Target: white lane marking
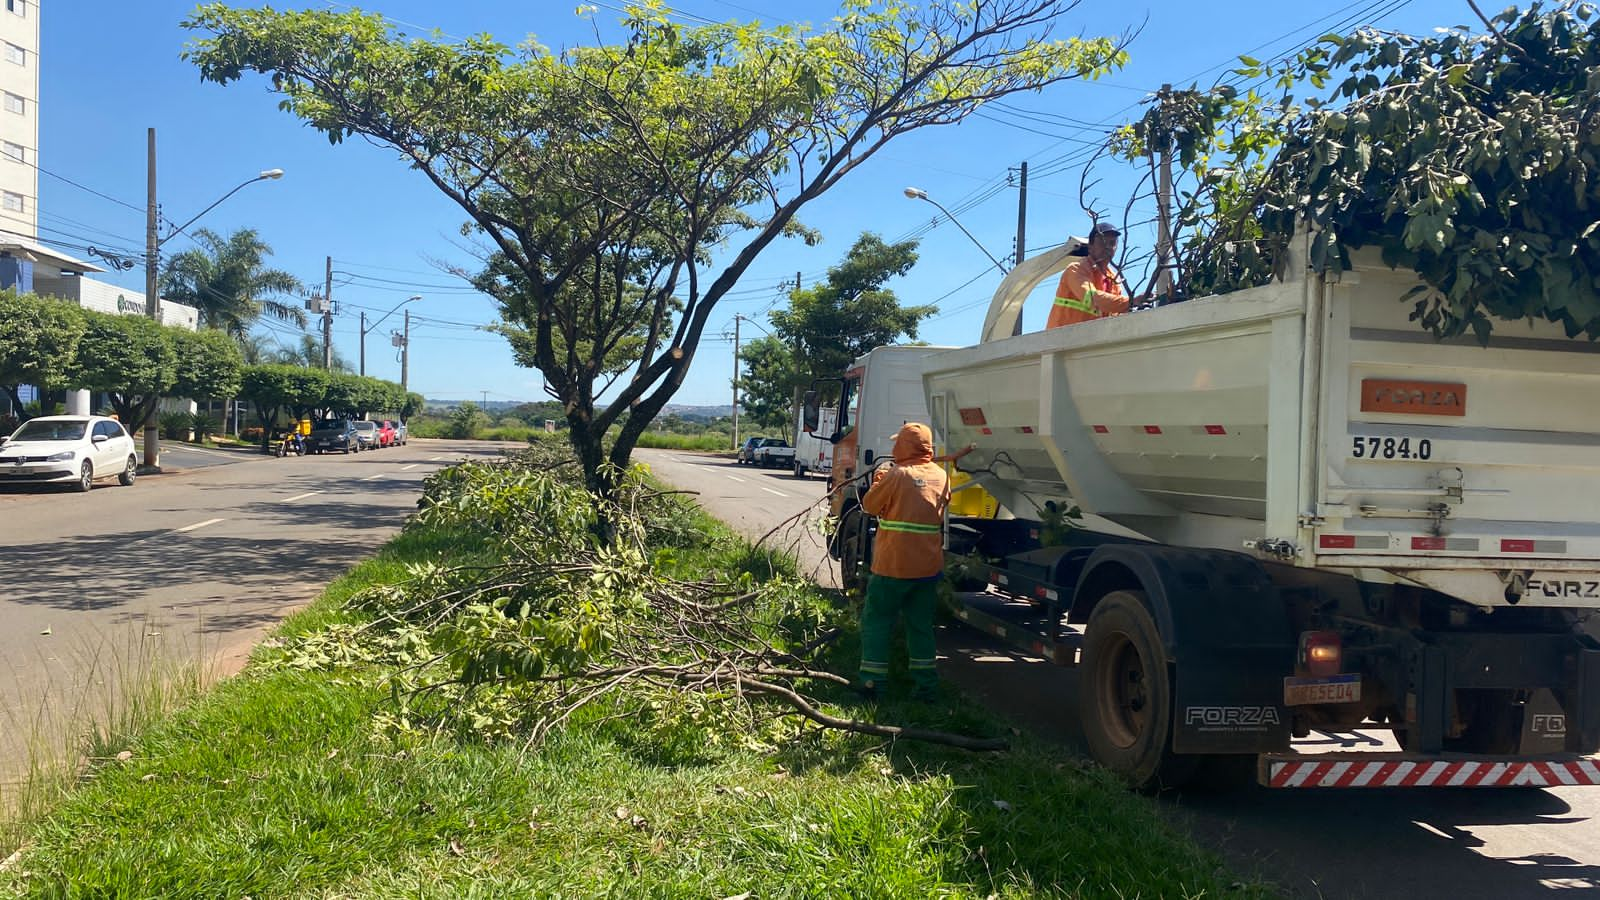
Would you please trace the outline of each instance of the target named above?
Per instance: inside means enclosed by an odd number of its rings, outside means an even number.
[[[369,481],[384,477],[384,473],[378,473],[364,478],[360,480],[364,481]]]
[[[290,503],[318,494],[325,492],[321,490],[313,490],[287,498],[279,502]]]
[[[238,454],[217,451],[199,448],[191,446],[178,444],[167,444],[162,447],[164,452],[187,452],[224,457],[237,456]]]
[[[436,456],[428,459],[427,461],[441,461],[449,458],[446,456]]]
[[[724,476],[729,479],[737,482],[744,483],[746,479],[730,474],[724,473]]]
[[[416,468],[420,466],[420,464],[411,464],[405,466],[401,468],[401,471],[405,471]]]
[[[182,533],[189,532],[224,521],[224,518],[214,518],[186,526],[175,530],[175,533]]]
[[[766,487],[761,487],[762,490],[780,497],[789,497],[790,495],[780,491]]]

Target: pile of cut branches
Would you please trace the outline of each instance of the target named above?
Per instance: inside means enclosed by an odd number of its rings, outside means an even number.
[[[551,450],[536,448],[492,462],[469,462],[441,472],[428,481],[420,510],[407,528],[435,528],[480,543],[481,559],[468,565],[412,565],[405,580],[358,594],[350,601],[367,615],[363,623],[303,637],[285,657],[285,664],[315,667],[342,666],[382,673],[394,702],[382,717],[400,729],[463,729],[491,739],[520,739],[534,745],[577,717],[618,717],[721,733],[752,733],[778,716],[798,715],[821,726],[886,737],[933,741],[976,750],[1001,749],[1005,742],[844,718],[827,713],[824,697],[848,697],[849,679],[824,669],[817,658],[840,632],[838,608],[810,583],[785,572],[769,558],[744,552],[738,572],[706,571],[707,558],[741,559],[741,545],[695,526],[702,516],[683,495],[651,486],[638,468],[619,475],[615,497],[602,501],[581,488],[577,468]],[[601,517],[615,526],[602,538],[594,523]]]

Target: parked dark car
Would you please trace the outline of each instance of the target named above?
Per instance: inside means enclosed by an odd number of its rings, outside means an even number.
[[[328,419],[315,422],[307,441],[307,449],[313,453],[337,451],[347,454],[361,449],[360,440],[353,422],[347,419]]]

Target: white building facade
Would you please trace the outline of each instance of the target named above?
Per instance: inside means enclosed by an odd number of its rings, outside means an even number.
[[[39,52],[41,41],[39,0],[0,0],[0,223],[6,231],[35,241],[38,235],[38,179],[40,73]],[[4,265],[0,265],[0,283],[17,284],[15,277],[8,278]]]

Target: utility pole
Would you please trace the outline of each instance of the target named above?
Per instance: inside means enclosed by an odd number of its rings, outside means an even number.
[[[740,325],[743,316],[736,314],[734,318],[735,326],[733,362],[732,447],[736,452],[739,448],[739,379]]]
[[[1019,197],[1015,260],[1016,265],[1020,265],[1025,258],[1026,250],[1026,218],[1028,175],[1028,161],[1023,161],[1020,166]],[[1013,335],[1020,335],[1022,331],[1022,316],[1018,314],[1013,327]]]
[[[1156,150],[1159,183],[1158,192],[1159,213],[1158,218],[1157,262],[1158,266],[1156,292],[1163,302],[1170,302],[1173,287],[1172,268],[1173,245],[1170,222],[1172,194],[1171,136],[1166,126],[1165,109],[1163,109],[1160,143]],[[1167,104],[1171,89],[1170,84],[1163,84],[1159,96],[1159,101],[1164,108]]]
[[[408,372],[409,340],[409,308],[404,313],[404,330],[401,341],[401,374],[400,383],[404,394],[407,386]]]
[[[157,220],[158,216],[156,152],[156,131],[152,126],[147,131],[147,222],[145,271],[146,315],[158,324],[161,320],[160,303],[157,286],[158,252],[159,248]],[[153,409],[151,415],[144,424],[144,465],[148,471],[159,472],[159,436]]]
[[[331,371],[332,366],[332,354],[331,337],[333,310],[331,298],[332,261],[330,256],[326,256],[323,329],[324,343],[324,370]]]
[[[365,311],[360,312],[359,370],[359,374],[365,376],[365,349],[366,321]]]

